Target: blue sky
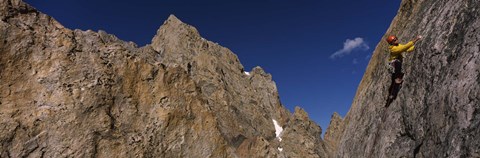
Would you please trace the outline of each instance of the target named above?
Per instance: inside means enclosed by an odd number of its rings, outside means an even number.
[[[348,112],[358,85],[362,77],[374,48],[388,28],[399,7],[400,0],[241,0],[222,1],[218,0],[138,0],[134,1],[118,0],[114,1],[100,0],[27,0],[25,1],[41,11],[52,16],[65,26],[72,29],[93,30],[104,30],[126,41],[132,41],[141,46],[149,43],[162,23],[172,13],[184,22],[196,27],[204,38],[216,42],[232,50],[237,55],[247,71],[258,65],[271,74],[277,85],[282,103],[292,112],[295,105],[306,109],[312,119],[320,125],[324,133],[334,111],[343,116]]]

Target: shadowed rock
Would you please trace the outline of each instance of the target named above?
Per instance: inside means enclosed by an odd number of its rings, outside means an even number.
[[[403,69],[405,73],[403,85],[397,97],[388,108],[384,107],[387,97],[390,80],[385,64],[388,56],[386,52],[388,44],[382,39],[374,52],[351,107],[343,122],[345,129],[340,138],[328,139],[328,142],[338,143],[336,157],[480,157],[480,147],[480,53],[480,36],[478,32],[480,27],[480,0],[403,0],[397,15],[390,26],[385,35],[397,35],[403,44],[418,35],[422,35],[424,39],[416,44],[416,50],[405,57]]]

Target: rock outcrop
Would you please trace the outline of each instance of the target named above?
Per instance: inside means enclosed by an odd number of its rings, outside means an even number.
[[[226,48],[202,38],[195,28],[182,22],[172,14],[159,29],[151,44],[143,47],[137,47],[133,42],[125,42],[103,31],[98,32],[67,29],[52,18],[38,11],[20,0],[0,0],[0,157],[263,157],[327,157],[329,153],[320,137],[321,128],[309,119],[305,111],[297,108],[293,116],[280,102],[276,86],[269,74],[259,67],[255,68],[250,73],[245,72],[236,55]]]
[[[424,39],[416,44],[416,51],[405,56],[403,69],[405,73],[404,82],[397,98],[388,108],[384,107],[387,99],[387,89],[390,83],[389,74],[386,69],[387,49],[387,43],[383,40],[378,44],[359,87],[351,108],[344,120],[345,129],[340,139],[332,140],[339,143],[335,157],[480,157],[480,29],[480,0],[402,0],[401,6],[386,35],[397,35],[402,42],[406,42],[418,35],[422,35]]]
[[[335,112],[332,116],[330,122],[330,123],[325,133],[324,138],[325,143],[327,146],[330,153],[334,154],[338,148],[339,140],[340,140],[345,128],[344,121],[342,117],[337,113]]]

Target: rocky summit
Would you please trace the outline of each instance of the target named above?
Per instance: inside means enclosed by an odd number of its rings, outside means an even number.
[[[20,0],[0,0],[0,157],[192,157],[303,157],[307,158],[334,157],[480,157],[480,32],[480,0],[403,0],[397,14],[385,36],[397,34],[402,44],[420,34],[424,38],[416,44],[415,51],[406,55],[403,67],[405,74],[404,81],[397,98],[385,108],[390,81],[390,75],[386,67],[387,43],[383,40],[377,45],[357,92],[350,110],[344,118],[334,112],[323,141],[320,136],[322,129],[309,118],[307,112],[297,106],[292,114],[280,102],[276,86],[272,76],[259,67],[247,72],[241,64],[236,55],[228,49],[201,37],[199,31],[171,15],[158,30],[151,43],[139,48],[135,43],[123,41],[103,31],[98,32],[67,29],[51,17],[42,13]]]
[[[310,120],[306,112],[298,107],[292,115],[280,102],[276,86],[269,74],[259,67],[246,72],[235,54],[228,49],[202,38],[197,30],[171,15],[158,30],[150,45],[139,47],[133,43],[123,41],[103,31],[69,30],[51,17],[40,12],[20,0],[0,0],[0,11],[0,157],[200,157],[329,157],[328,152],[320,136],[321,128]]]

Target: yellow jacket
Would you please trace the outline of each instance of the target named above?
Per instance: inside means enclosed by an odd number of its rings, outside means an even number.
[[[415,42],[411,41],[404,45],[400,44],[396,46],[394,45],[389,46],[390,54],[389,61],[391,61],[395,59],[400,59],[400,61],[403,57],[402,58],[402,53],[406,51],[407,52],[412,52],[414,49],[414,43]]]

